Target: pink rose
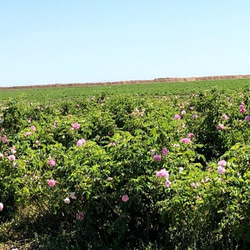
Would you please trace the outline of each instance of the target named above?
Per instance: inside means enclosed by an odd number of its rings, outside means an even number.
[[[240,113],[244,114],[246,111],[245,107],[244,109],[243,107],[241,110],[240,108]]]
[[[113,146],[117,145],[114,143],[116,142],[112,142],[108,145]]]
[[[70,199],[68,197],[64,199],[64,203],[66,204],[70,204]]]
[[[48,179],[47,181],[50,187],[54,187],[56,183],[57,182],[53,179]]]
[[[50,158],[49,163],[52,167],[55,166],[56,163],[55,162],[52,158],[51,160]]]
[[[154,155],[153,157],[154,161],[161,161],[161,155]]]
[[[245,105],[246,104],[242,103],[241,104],[239,107],[239,109],[244,109]]]
[[[219,174],[225,174],[226,170],[223,166],[218,166],[217,170]]]
[[[35,143],[38,147],[39,146],[41,145],[38,139],[37,141],[36,139]]]
[[[0,211],[2,211],[4,206],[3,203],[0,202]]]
[[[150,150],[151,157],[152,156],[154,156],[156,152],[153,148],[152,150]]]
[[[176,114],[175,113],[174,119],[177,119],[175,120],[180,119],[180,115]]]
[[[223,130],[224,129],[224,125],[223,124],[219,124],[217,127],[218,130]]]
[[[77,199],[76,195],[75,197],[75,192],[70,192],[70,198],[73,199]]]
[[[77,141],[76,145],[80,147],[87,142],[86,141],[85,139],[81,139]]]
[[[225,160],[220,160],[218,163],[219,166],[221,166],[225,167],[227,163]]]
[[[16,149],[15,146],[12,146],[11,151],[12,154],[15,154],[16,153]]]
[[[72,129],[77,130],[80,128],[80,124],[78,123],[73,123],[72,125]]]
[[[169,177],[169,173],[165,168],[163,169],[162,169],[156,173],[156,176],[159,177],[163,177],[168,178]]]
[[[186,138],[182,138],[181,141],[183,143],[188,144],[192,141],[190,139]]]
[[[167,148],[163,148],[161,152],[163,156],[164,155],[168,155],[169,152]]]
[[[76,215],[76,219],[80,221],[83,221],[84,217],[84,216],[83,212],[78,212]]]
[[[9,155],[8,157],[10,161],[14,161],[15,160],[15,156],[13,155]]]
[[[171,183],[167,178],[165,184],[166,187],[170,187],[171,185]]]
[[[31,126],[31,129],[34,133],[36,131],[36,127],[35,126]]]
[[[222,120],[226,120],[230,118],[225,114],[222,115]]]
[[[245,116],[245,121],[248,122],[250,121],[250,116],[246,115],[248,116]]]
[[[127,196],[126,194],[122,196],[122,200],[123,202],[127,202],[129,199],[128,194]]]
[[[3,135],[1,139],[3,143],[7,143],[8,141],[7,136],[5,134],[4,137]]]
[[[186,111],[184,110],[181,111],[181,116],[184,116],[186,113]]]
[[[191,139],[193,139],[195,135],[192,133],[191,133],[187,136]]]
[[[185,170],[184,169],[183,167],[179,167],[179,173],[181,173]]]
[[[199,184],[197,183],[192,182],[191,185],[192,186],[195,188],[198,188]]]

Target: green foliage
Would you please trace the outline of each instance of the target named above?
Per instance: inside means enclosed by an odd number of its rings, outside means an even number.
[[[77,100],[91,96],[95,96],[95,99],[99,101],[99,99],[108,96],[123,94],[134,95],[142,95],[146,96],[151,95],[157,96],[182,95],[188,95],[191,93],[203,92],[206,90],[211,90],[214,86],[218,86],[220,89],[237,91],[244,88],[245,86],[250,87],[250,79],[231,79],[226,80],[220,80],[200,81],[188,82],[158,83],[155,82],[143,84],[129,84],[92,86],[70,87],[56,87],[32,89],[0,89],[0,101],[9,98],[21,98],[24,100],[28,100],[31,102],[40,102],[41,105],[45,100],[49,106],[52,103],[64,101],[67,103],[68,99]]]
[[[232,249],[236,248],[245,249],[249,247],[249,238],[250,208],[249,204],[250,188],[250,170],[249,122],[244,119],[249,114],[248,89],[241,93],[214,89],[184,98],[179,96],[173,97],[134,96],[125,94],[108,96],[105,92],[99,96],[78,100],[66,100],[56,103],[29,104],[21,99],[11,99],[1,103],[0,115],[3,119],[0,125],[1,137],[7,137],[0,142],[0,201],[5,206],[0,213],[1,220],[0,241],[35,238],[34,248],[51,249],[50,241],[55,244],[54,248],[105,249],[211,249],[215,248]],[[225,173],[221,175],[217,169],[219,160],[226,160]],[[169,173],[168,184],[166,178],[156,176],[157,171],[165,168]],[[181,138],[188,138],[191,132],[195,135],[190,141],[182,142]],[[240,113],[239,107],[244,101],[245,113]],[[180,114],[180,119],[174,119],[175,114]],[[223,129],[218,129],[218,124],[224,124]],[[73,128],[76,123],[80,124],[80,128]],[[157,161],[154,155],[158,155],[162,158]],[[167,148],[169,152],[162,152],[162,148]],[[55,185],[51,184],[48,180],[55,180]],[[227,115],[228,119],[223,119],[222,115]],[[128,200],[124,200],[124,196],[128,195]]]

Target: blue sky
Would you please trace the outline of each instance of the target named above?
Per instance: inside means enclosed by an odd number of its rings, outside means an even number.
[[[249,28],[250,24],[250,0],[237,1],[233,0],[212,0],[206,1],[196,0],[136,0],[132,1],[126,0],[21,0],[0,0],[0,86],[11,86],[62,83],[71,83],[98,82],[143,79],[152,79],[160,77],[180,77],[239,74],[250,74],[250,50],[249,46],[250,40]]]

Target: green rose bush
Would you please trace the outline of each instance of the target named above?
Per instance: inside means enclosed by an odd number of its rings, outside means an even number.
[[[69,100],[58,103],[29,103],[20,99],[2,101],[0,108],[1,121],[0,126],[1,139],[0,146],[0,194],[1,240],[6,241],[10,239],[40,237],[46,234],[50,238],[58,238],[62,243],[81,248],[103,248],[126,249],[138,248],[187,249],[188,247],[201,249],[216,248],[232,249],[238,247],[242,249],[249,247],[249,238],[250,208],[249,204],[250,190],[250,159],[249,130],[250,116],[247,90],[243,94],[227,93],[214,89],[212,91],[183,97],[115,95],[108,97],[104,95],[80,100]]]

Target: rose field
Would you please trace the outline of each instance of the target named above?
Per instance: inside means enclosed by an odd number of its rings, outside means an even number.
[[[75,95],[65,98],[68,89],[64,89],[64,98],[53,98],[37,97],[13,96],[4,91],[0,100],[0,249],[9,249],[13,247],[20,249],[249,249],[250,241],[250,80],[246,80],[242,87],[227,88],[224,81],[222,86],[212,87],[187,92],[175,90],[174,94],[167,91],[162,94],[156,83],[157,93],[153,92],[154,84],[145,93],[135,92],[112,91],[108,86],[95,93],[95,87],[88,89],[88,95],[76,95],[79,88],[75,88]],[[181,83],[184,90],[187,83]]]

